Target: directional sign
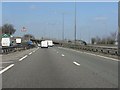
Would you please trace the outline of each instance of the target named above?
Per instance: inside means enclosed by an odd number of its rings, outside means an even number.
[[[27,30],[24,26],[21,31],[22,32],[26,32]]]
[[[3,34],[2,37],[5,38],[10,37],[10,34]]]

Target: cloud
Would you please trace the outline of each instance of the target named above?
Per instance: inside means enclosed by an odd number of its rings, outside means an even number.
[[[101,16],[93,18],[97,21],[101,21],[109,19],[106,17],[101,17],[103,16],[99,17]]]

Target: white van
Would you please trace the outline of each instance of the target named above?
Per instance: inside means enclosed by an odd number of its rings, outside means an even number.
[[[48,42],[46,41],[41,41],[41,48],[48,48]]]
[[[52,40],[46,40],[48,43],[48,47],[52,47],[54,45]]]

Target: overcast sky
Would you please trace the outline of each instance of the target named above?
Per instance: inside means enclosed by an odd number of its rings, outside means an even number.
[[[6,2],[2,3],[2,23],[9,23],[13,24],[17,31],[16,32],[14,35],[16,36],[20,36],[24,34],[23,32],[21,32],[22,27],[26,27],[27,28],[27,32],[25,33],[28,33],[32,34],[38,38],[45,37],[55,38],[60,39],[62,38],[62,24],[63,26],[62,19],[62,13],[64,13],[64,22],[65,38],[68,39],[74,39],[74,29],[75,3],[71,2],[26,2]],[[77,39],[81,39],[86,41],[89,42],[90,38],[93,37],[98,36],[103,37],[108,35],[112,32],[116,32],[118,29],[118,3],[116,2],[77,2],[76,5],[76,9],[77,29]]]

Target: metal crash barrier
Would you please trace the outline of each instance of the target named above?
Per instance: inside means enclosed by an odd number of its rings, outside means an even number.
[[[16,46],[5,47],[1,47],[0,50],[0,54],[7,54],[13,52],[24,50],[29,49],[36,47],[35,45],[18,45]]]
[[[106,54],[119,56],[118,51],[118,47],[104,47],[96,46],[82,45],[78,45],[65,43],[61,45],[63,46],[62,47],[70,48],[80,50],[84,50],[94,52],[102,53]]]

